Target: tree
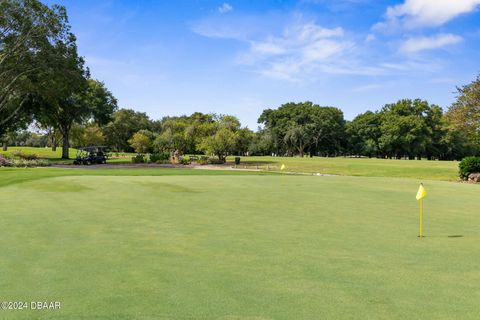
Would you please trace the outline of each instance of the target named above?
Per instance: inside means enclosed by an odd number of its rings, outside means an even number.
[[[235,148],[234,153],[238,155],[243,155],[248,154],[250,146],[254,138],[255,134],[254,132],[247,128],[241,128],[237,130],[237,136]]]
[[[356,155],[365,155],[370,157],[377,155],[380,149],[379,145],[379,141],[381,134],[380,128],[381,120],[379,114],[375,112],[368,111],[359,115],[346,125],[346,130],[348,138],[349,151]]]
[[[447,113],[448,120],[453,128],[457,131],[461,132],[462,135],[468,139],[470,144],[475,147],[470,152],[471,154],[478,153],[480,148],[480,76],[478,76],[474,81],[467,85],[457,88],[457,99],[450,107]]]
[[[269,130],[260,128],[256,133],[254,133],[249,146],[248,151],[250,155],[269,155],[273,153],[275,149],[274,140]]]
[[[308,150],[312,155],[321,152],[327,154],[336,154],[341,151],[344,138],[344,132],[345,122],[343,118],[343,114],[338,108],[332,107],[322,107],[309,102],[303,102],[301,103],[288,103],[284,104],[275,110],[270,109],[264,110],[258,121],[263,124],[271,136],[274,142],[274,147],[278,153],[285,153],[289,155],[298,154],[302,157]]]
[[[177,117],[164,117],[160,122],[160,133],[155,143],[155,148],[161,151],[169,152],[178,150],[182,153],[190,153],[194,154],[200,152],[197,148],[202,139],[214,133],[216,125],[215,121],[217,116],[212,114],[205,114],[197,112],[189,116],[184,115]]]
[[[75,47],[75,39],[70,30],[65,8],[55,5],[50,8],[36,0],[2,0],[0,4],[0,135],[9,130],[13,130],[30,120],[31,110],[27,109],[39,105],[35,103],[35,95],[46,96],[61,91],[60,87],[53,84],[65,83],[57,80],[62,77],[68,85],[70,75],[63,67],[63,63],[59,63],[63,58],[63,54]]]
[[[147,130],[140,130],[133,135],[131,139],[127,140],[132,148],[138,153],[147,153],[151,152],[152,146],[152,141],[154,136],[153,133]]]
[[[238,131],[241,130],[241,126],[240,122],[236,117],[228,115],[212,115],[213,123],[207,123],[205,129],[213,131],[210,135],[203,137],[197,148],[204,153],[209,154],[216,155],[220,161],[225,162],[227,155],[235,151],[235,147],[238,146],[238,140],[239,136]]]
[[[149,130],[152,124],[152,123],[146,113],[139,112],[129,109],[121,109],[113,113],[111,121],[103,128],[107,145],[111,147],[116,151],[127,151],[132,150],[128,142],[128,141],[133,135],[135,133],[143,129]]]
[[[412,160],[416,155],[419,160],[422,155],[426,155],[427,146],[432,143],[432,124],[428,121],[428,114],[439,106],[431,105],[426,101],[418,99],[413,100],[407,99],[402,99],[393,104],[388,104],[383,107],[380,113],[381,122],[380,126],[381,134],[379,141],[379,146],[384,156],[400,158],[406,156]],[[433,118],[429,120],[433,121]]]
[[[307,126],[310,135],[312,139],[312,145],[310,145],[310,153],[322,153],[328,155],[333,154],[335,155],[342,150],[342,144],[344,144],[345,136],[345,122],[343,113],[340,109],[333,107],[323,107],[313,106],[310,116],[312,121]]]
[[[287,146],[287,150],[296,150],[301,157],[303,158],[306,147],[311,144],[311,140],[312,136],[311,136],[309,131],[306,126],[300,125],[292,125],[286,132],[284,136],[284,141]]]
[[[212,154],[217,156],[220,161],[225,162],[227,155],[234,149],[236,142],[237,136],[232,130],[227,127],[220,127],[214,135],[209,137],[204,138],[200,143],[198,148],[207,154]]]
[[[180,151],[181,153],[185,153],[185,148],[186,144],[183,132],[174,132],[171,128],[167,128],[167,129],[157,136],[153,144],[155,151],[160,152],[167,152]]]
[[[70,132],[74,123],[79,123],[94,122],[100,125],[105,124],[110,118],[112,114],[117,108],[117,101],[113,96],[106,88],[104,84],[96,80],[88,79],[85,83],[85,87],[77,91],[66,97],[61,98],[53,103],[39,115],[39,121],[50,124],[56,128],[62,134],[62,159],[69,159]]]
[[[460,160],[467,156],[478,154],[479,150],[478,146],[472,141],[467,132],[460,129],[450,122],[448,116],[444,116],[443,123],[444,133],[441,139],[441,152],[440,159],[445,160]]]
[[[105,138],[102,129],[96,124],[90,124],[86,126],[77,124],[72,127],[70,136],[71,136],[70,142],[73,147],[99,146],[104,145],[105,143]]]

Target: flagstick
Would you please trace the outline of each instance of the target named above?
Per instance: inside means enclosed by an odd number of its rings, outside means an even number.
[[[419,237],[421,238],[423,237],[422,233],[423,223],[423,199],[420,199],[420,213],[419,230]]]

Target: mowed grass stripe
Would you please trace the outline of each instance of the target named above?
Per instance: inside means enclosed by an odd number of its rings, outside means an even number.
[[[475,319],[478,314],[479,293],[475,285],[480,279],[477,269],[479,262],[478,247],[480,218],[474,209],[479,186],[442,182],[430,182],[426,185],[429,195],[425,203],[425,240],[417,240],[418,219],[415,195],[418,181],[406,179],[343,177],[243,176],[167,176],[155,177],[75,176],[51,178],[3,187],[0,195],[2,214],[0,233],[4,255],[0,262],[0,284],[3,299],[58,300],[63,302],[62,311],[45,313],[13,312],[7,315],[13,319],[49,318],[152,319],[404,319],[408,318],[425,319]]]
[[[266,157],[242,157],[242,165],[267,170],[279,170],[282,164],[286,165],[286,171],[295,172],[330,174],[349,176],[390,177],[454,181],[458,180],[458,161],[438,161],[416,160],[397,160],[387,159],[334,157],[330,158],[318,157],[311,158],[307,157],[302,158],[296,157]],[[233,156],[228,159],[233,162]]]

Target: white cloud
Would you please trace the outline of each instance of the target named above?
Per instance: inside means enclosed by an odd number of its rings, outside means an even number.
[[[365,39],[366,42],[371,42],[376,40],[376,36],[373,34],[368,34]]]
[[[233,6],[227,3],[223,3],[218,9],[218,11],[222,14],[227,13],[233,11]]]
[[[385,84],[368,84],[366,85],[365,85],[353,88],[352,91],[355,92],[365,92],[372,91],[385,87]]]
[[[302,23],[287,27],[280,36],[270,37],[263,39],[249,41],[249,50],[243,53],[237,61],[241,63],[254,66],[258,68],[259,73],[272,78],[295,80],[301,75],[307,74],[321,69],[322,65],[333,64],[335,58],[339,58],[349,51],[354,47],[354,43],[346,39],[342,28],[325,28],[311,22],[307,23]]]
[[[445,46],[455,44],[460,42],[464,39],[458,35],[450,34],[440,34],[430,37],[414,37],[408,39],[401,45],[400,50],[405,53],[415,53],[421,51],[441,48]]]
[[[240,21],[234,20],[207,20],[198,22],[193,25],[192,31],[205,37],[232,39],[243,42],[247,45],[247,49],[239,54],[236,60],[237,63],[253,67],[257,73],[273,78],[295,80],[310,74],[315,71],[322,71],[326,73],[337,73],[337,69],[344,73],[345,67],[340,68],[333,66],[339,58],[345,56],[354,49],[355,43],[347,38],[342,27],[330,28],[325,28],[313,22],[304,22],[301,17],[297,16],[295,21],[277,31],[272,31],[267,34],[259,32],[255,29],[238,27],[243,26],[254,20],[244,18]]]
[[[427,26],[433,27],[442,25],[460,15],[474,11],[480,4],[480,0],[407,0],[402,4],[388,7],[385,15],[386,21],[378,23],[373,28],[377,30],[386,30],[401,27],[409,29]]]
[[[190,23],[192,32],[202,36],[211,38],[232,39],[240,41],[247,41],[250,39],[261,37],[266,37],[270,32],[268,21],[273,19],[272,17],[264,18],[260,16],[251,15],[247,16],[243,15],[225,15],[213,15]]]
[[[260,55],[264,54],[265,55],[278,55],[283,54],[287,52],[287,48],[285,48],[282,44],[278,43],[275,39],[267,39],[267,40],[256,42],[258,41],[253,41],[251,42],[251,46],[250,48],[251,52],[256,53]]]
[[[398,61],[398,55],[391,56],[387,55],[378,56],[375,50],[382,39],[377,39],[375,34],[366,34],[363,38],[358,35],[347,33],[342,27],[326,28],[312,21],[305,21],[302,16],[296,16],[292,19],[262,19],[258,17],[244,16],[232,16],[230,20],[222,15],[200,20],[192,24],[192,31],[205,37],[235,40],[246,46],[238,52],[235,62],[248,67],[251,71],[270,78],[293,81],[314,80],[327,75],[379,76],[391,74],[408,73],[414,70],[425,72],[431,72],[437,70],[441,67],[441,63],[430,59],[420,61],[417,56],[407,55],[406,61]],[[410,53],[428,49],[425,44],[423,48],[416,50],[411,43],[404,46],[404,53]],[[287,25],[278,24],[279,21],[288,21]],[[439,38],[443,41],[451,42],[456,40]],[[275,21],[274,28],[268,22]]]

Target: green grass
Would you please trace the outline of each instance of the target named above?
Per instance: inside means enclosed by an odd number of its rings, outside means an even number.
[[[23,147],[10,146],[7,151],[0,150],[0,154],[8,156],[12,156],[12,153],[16,151],[20,151],[26,154],[35,154],[40,158],[47,159],[51,161],[56,164],[72,164],[72,160],[67,160],[61,159],[62,152],[62,148],[59,146],[55,152],[50,148]],[[131,153],[116,153],[111,153],[112,158],[107,162],[115,164],[120,164],[131,163],[131,157],[135,154]],[[71,159],[75,158],[77,151],[78,150],[74,148],[69,148],[69,155]]]
[[[478,246],[480,239],[478,207],[479,186],[437,181],[426,182],[428,197],[425,201],[425,239],[418,240],[418,207],[414,198],[419,181],[413,179],[271,175],[251,173],[169,169],[97,170],[79,169],[0,169],[1,224],[0,295],[4,301],[62,301],[61,311],[0,311],[0,318],[19,319],[478,319],[480,295],[477,284],[480,280]]]
[[[282,164],[286,164],[286,171],[290,172],[313,173],[329,174],[349,176],[388,177],[410,178],[430,180],[437,180],[454,181],[458,180],[458,162],[454,161],[401,160],[356,158],[345,158],[341,157],[333,158],[323,158],[317,157],[313,158],[283,157],[241,157],[241,163],[240,168],[260,169],[267,171],[279,171]],[[72,160],[61,160],[61,148],[58,148],[56,152],[52,152],[51,149],[41,148],[19,147],[10,147],[6,154],[10,154],[15,150],[20,150],[25,153],[32,154],[36,154],[41,157],[49,159],[58,164],[71,164]],[[111,153],[113,158],[108,160],[108,164],[124,164],[131,163],[131,157],[135,154],[129,153],[117,153]],[[76,149],[70,149],[70,157],[73,158],[76,153]],[[233,165],[234,161],[234,157],[228,157],[229,164]]]
[[[0,150],[0,154],[8,156],[12,156],[12,153],[16,151],[20,151],[26,154],[34,154],[41,158],[60,161],[62,153],[62,148],[59,146],[55,152],[50,148],[23,147],[14,146],[10,146],[7,151]],[[74,157],[76,153],[77,149],[69,148],[70,157]]]
[[[345,158],[341,157],[333,158],[323,158],[317,157],[313,158],[283,157],[241,157],[241,167],[245,165],[250,168],[257,168],[265,170],[279,170],[282,164],[286,164],[286,171],[293,172],[299,172],[329,174],[352,176],[387,177],[405,177],[418,179],[439,180],[453,181],[458,180],[458,162],[454,161],[401,160],[356,158]],[[228,161],[232,164],[234,157],[229,157]]]

